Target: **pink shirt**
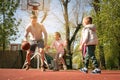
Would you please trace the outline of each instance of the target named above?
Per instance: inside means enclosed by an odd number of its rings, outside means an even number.
[[[64,53],[64,48],[65,44],[63,40],[59,39],[61,40],[57,40],[53,41],[53,44],[52,42],[51,48],[55,48],[58,54],[59,53]]]

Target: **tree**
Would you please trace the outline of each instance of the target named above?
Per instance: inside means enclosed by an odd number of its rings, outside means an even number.
[[[78,8],[78,13],[75,14],[77,15],[76,18],[76,25],[75,27],[74,25],[75,29],[71,37],[70,34],[71,36],[70,32],[71,34],[70,27],[71,29],[70,23],[68,11],[68,5],[71,0],[61,0],[61,1],[63,8],[63,14],[65,22],[65,30],[66,34],[65,32],[66,36],[66,40],[67,42],[66,53],[68,54],[70,61],[69,59],[70,63],[70,67],[72,70],[72,53],[71,46],[73,42],[74,41],[76,36],[78,32],[81,27],[81,21],[80,23],[78,22],[79,18],[78,14],[79,14],[79,10]],[[75,0],[77,1],[79,0]],[[80,6],[79,7],[80,9]],[[72,21],[71,20],[71,22],[72,22]]]
[[[99,39],[101,39],[98,46],[99,50],[100,64],[100,66],[106,68],[105,63],[104,49],[103,42],[102,43],[103,39],[101,38]],[[99,3],[100,5],[100,0],[93,0],[93,3],[92,4],[97,17],[99,17],[100,7]],[[103,25],[99,23],[101,23],[100,19],[99,21],[97,21],[99,25],[98,34],[99,38],[101,35],[102,33],[103,35],[103,33],[102,29],[99,29],[103,27],[99,27]]]
[[[15,38],[12,37],[11,39],[11,36],[15,36],[18,31],[17,25],[18,26],[20,22],[15,20],[17,19],[14,17],[14,14],[18,6],[19,2],[19,0],[1,0],[0,3],[0,35],[1,33],[0,38],[0,46],[2,49],[4,53],[5,48],[6,50],[7,44],[11,41],[9,40],[14,40],[18,37],[13,37]]]
[[[93,16],[95,20],[94,22],[96,23],[98,32],[99,42],[100,40],[99,47],[99,53],[100,57],[101,67],[106,65],[107,67],[113,69],[111,68],[118,66],[116,67],[120,68],[120,42],[119,38],[120,40],[120,32],[118,30],[120,29],[119,25],[120,27],[119,21],[120,23],[120,12],[119,14],[120,6],[120,1],[118,0],[109,0],[111,1],[105,0],[93,0],[95,13],[96,15],[93,14]],[[114,54],[115,52],[115,56]]]

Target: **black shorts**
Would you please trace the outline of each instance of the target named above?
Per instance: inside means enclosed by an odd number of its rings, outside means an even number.
[[[37,41],[35,40],[31,40],[30,43],[30,51],[35,52],[36,47],[40,48],[44,48],[44,40],[42,39]]]

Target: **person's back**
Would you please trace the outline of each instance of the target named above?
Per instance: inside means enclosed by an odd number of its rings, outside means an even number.
[[[88,24],[90,25],[86,25],[84,28],[84,29],[88,29],[88,40],[86,44],[87,45],[97,45],[98,43],[98,39],[96,31],[96,28],[94,24]]]

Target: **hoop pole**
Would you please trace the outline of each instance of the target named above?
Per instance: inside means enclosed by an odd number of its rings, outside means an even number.
[[[41,68],[40,67],[40,61],[41,55],[38,51],[38,47],[37,47],[34,54],[30,59],[31,60],[35,58],[36,56],[37,58],[37,69]],[[44,62],[47,66],[48,70],[49,68],[49,67],[45,54],[44,55]],[[26,59],[22,68],[24,68],[27,63],[28,63]]]

